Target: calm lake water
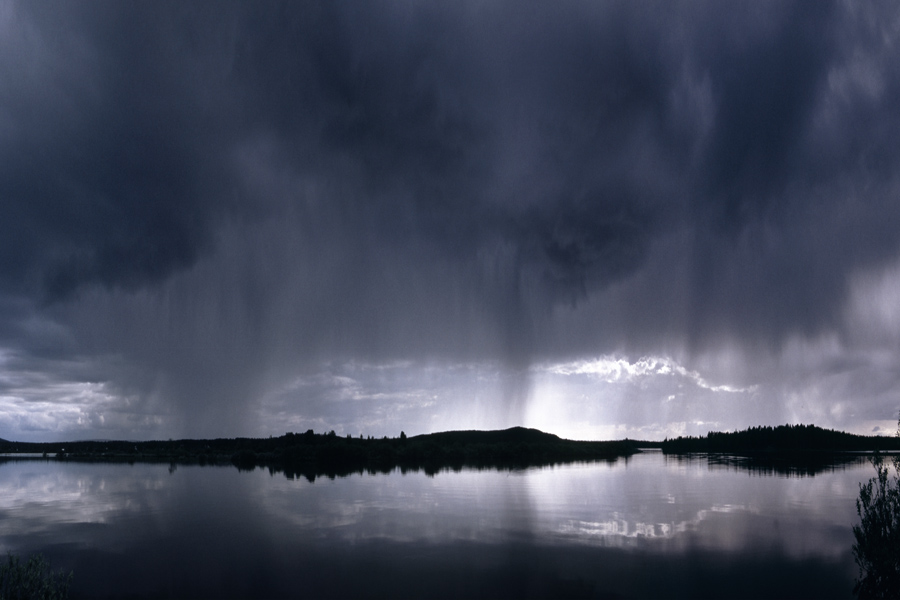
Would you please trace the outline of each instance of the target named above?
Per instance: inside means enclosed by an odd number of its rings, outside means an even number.
[[[259,469],[247,473],[228,467],[14,461],[0,463],[0,552],[43,552],[55,568],[74,569],[73,597],[580,597],[611,598],[645,597],[850,598],[857,571],[851,553],[858,484],[875,473],[867,462],[829,469],[814,476],[792,477],[709,464],[705,458],[680,461],[650,452],[612,463],[579,464],[508,472],[467,470],[429,475],[417,472],[294,480]]]

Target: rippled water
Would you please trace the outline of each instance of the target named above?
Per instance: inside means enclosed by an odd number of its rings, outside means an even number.
[[[874,474],[868,463],[839,467],[811,477],[774,476],[695,460],[678,461],[650,452],[613,463],[580,464],[509,472],[464,470],[459,472],[358,475],[312,483],[261,470],[242,472],[230,467],[169,467],[165,465],[14,461],[0,463],[0,551],[43,552],[57,568],[74,569],[74,597],[398,597],[784,597],[849,598],[857,572],[851,554],[858,484]]]

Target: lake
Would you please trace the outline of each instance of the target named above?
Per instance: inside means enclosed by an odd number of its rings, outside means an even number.
[[[851,552],[858,485],[875,474],[865,459],[802,476],[709,462],[706,458],[678,459],[651,451],[609,463],[586,463],[514,471],[474,470],[353,475],[342,478],[293,479],[261,469],[243,472],[231,467],[62,462],[30,460],[0,462],[0,551],[27,554],[41,551],[54,567],[74,570],[72,597],[123,597],[382,597],[803,598],[851,598],[857,571]]]

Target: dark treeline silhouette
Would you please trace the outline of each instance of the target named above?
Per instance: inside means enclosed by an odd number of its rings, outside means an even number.
[[[872,436],[862,436],[818,427],[814,425],[782,425],[775,427],[766,426],[753,427],[743,431],[726,433],[720,432],[711,432],[702,437],[681,437],[665,440],[661,445],[664,453],[671,454],[696,453],[760,453],[779,454],[821,452],[841,452],[900,451],[900,439],[894,437]]]
[[[61,460],[167,462],[173,464],[232,464],[241,469],[267,467],[273,472],[282,472],[289,478],[301,476],[311,480],[318,476],[340,476],[364,472],[387,472],[397,468],[433,473],[444,469],[479,468],[519,468],[579,461],[613,460],[639,451],[631,441],[595,442],[566,440],[537,430],[517,427],[500,431],[454,431],[408,437],[402,432],[398,438],[340,437],[333,432],[318,434],[310,430],[303,434],[289,433],[279,437],[134,442],[116,441],[86,441],[55,443],[0,442],[0,453],[28,453]]]

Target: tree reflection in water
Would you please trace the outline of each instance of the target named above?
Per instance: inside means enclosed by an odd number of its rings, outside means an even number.
[[[877,476],[860,485],[860,492],[856,504],[861,523],[852,527],[856,542],[853,546],[853,554],[861,573],[854,590],[859,598],[900,598],[900,457],[895,455],[890,459],[894,469],[893,477],[881,456],[876,453],[873,462]],[[900,419],[898,419],[898,436],[900,436]]]

